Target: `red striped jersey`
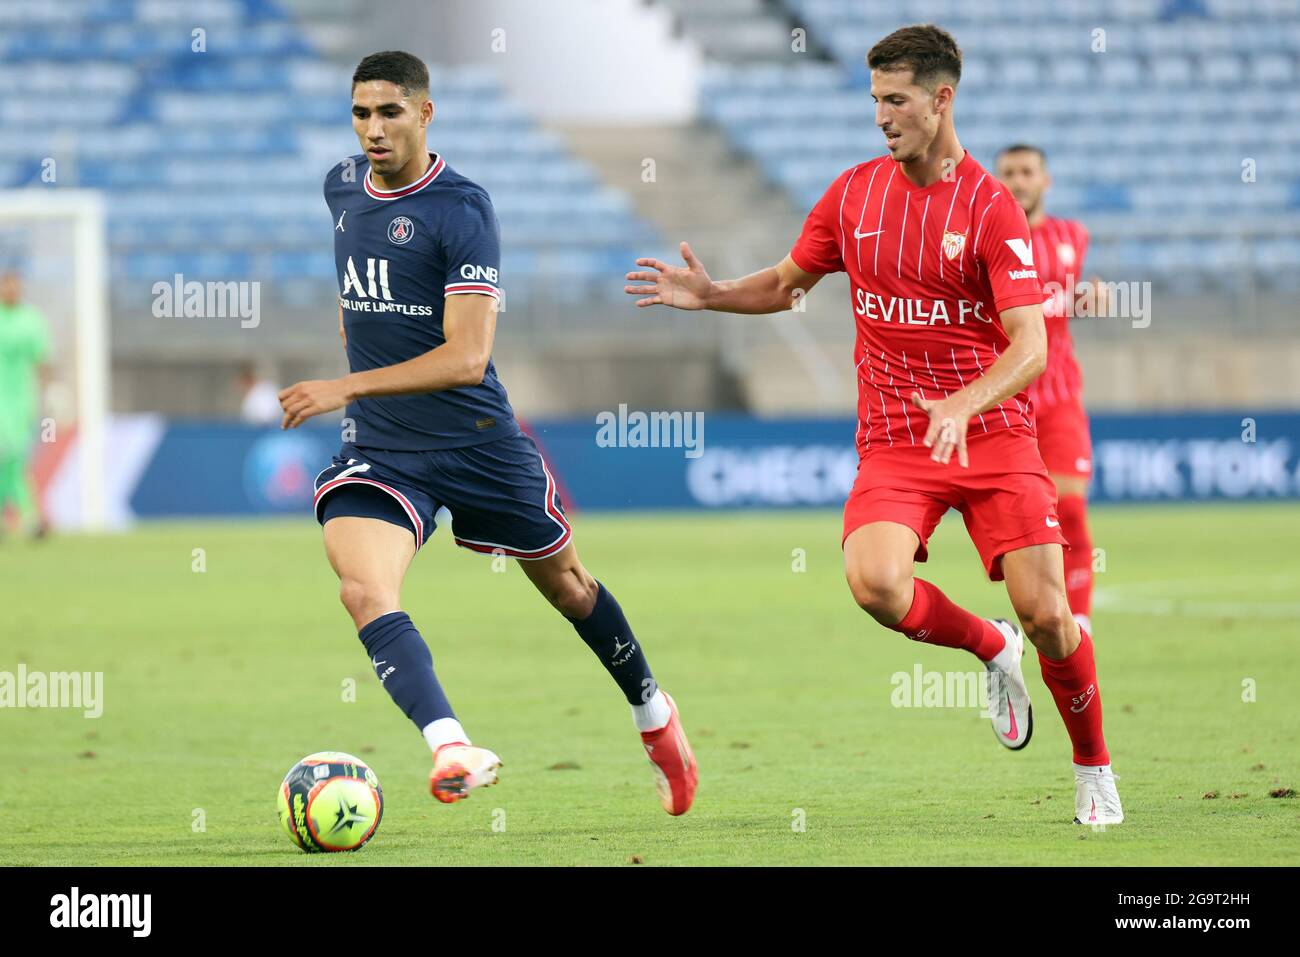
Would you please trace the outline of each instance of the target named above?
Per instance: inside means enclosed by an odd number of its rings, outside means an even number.
[[[1009,342],[998,315],[1003,309],[1043,302],[1025,214],[1001,184],[967,153],[950,175],[924,188],[912,184],[889,155],[846,169],[807,216],[803,231],[789,255],[800,268],[811,273],[848,272],[856,327],[855,363],[859,388],[857,445],[860,452],[922,443],[929,419],[909,402],[913,390],[930,399],[945,397],[986,372]],[[971,420],[970,434],[1009,429],[1034,430],[1028,394],[1021,392]]]
[[[1047,365],[1043,374],[1032,383],[1028,391],[1036,407],[1052,406],[1064,400],[1078,399],[1082,390],[1082,374],[1075,357],[1069,325],[1073,292],[1077,282],[1084,278],[1083,267],[1090,235],[1080,222],[1047,216],[1031,229],[1035,261],[1045,293],[1044,311],[1048,344]]]

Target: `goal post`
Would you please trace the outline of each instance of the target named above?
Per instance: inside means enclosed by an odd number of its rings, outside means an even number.
[[[0,257],[24,277],[25,298],[45,315],[54,343],[70,344],[73,358],[70,369],[63,361],[56,364],[72,378],[75,395],[69,411],[75,416],[76,437],[74,451],[79,507],[74,526],[87,531],[102,531],[108,526],[105,475],[110,379],[108,280],[109,272],[105,202],[102,194],[92,189],[31,188],[0,191]]]

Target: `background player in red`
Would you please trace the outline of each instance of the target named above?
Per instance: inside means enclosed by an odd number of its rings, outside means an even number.
[[[1066,590],[1071,610],[1082,627],[1092,634],[1090,616],[1093,583],[1092,544],[1086,513],[1088,486],[1092,473],[1092,451],[1088,419],[1082,403],[1082,376],[1074,352],[1068,321],[1075,314],[1076,286],[1082,275],[1090,236],[1081,222],[1046,215],[1043,197],[1052,183],[1042,148],[1018,143],[1003,150],[996,159],[997,177],[1005,184],[1025,213],[1031,230],[1035,265],[1046,294],[1043,308],[1047,334],[1047,366],[1042,374],[1028,389],[1035,413],[1040,453],[1058,491],[1057,510],[1067,545],[1064,555]],[[1105,290],[1094,278],[1092,290]]]
[[[1026,388],[1046,364],[1046,334],[1028,224],[1015,199],[960,146],[953,120],[953,103],[961,71],[961,51],[948,33],[928,25],[903,28],[881,41],[868,54],[877,121],[890,153],[842,172],[808,216],[799,240],[783,262],[740,279],[715,283],[684,242],[685,269],[647,258],[636,263],[654,270],[628,272],[627,293],[641,297],[636,305],[762,314],[785,310],[829,272],[849,273],[857,335],[854,359],[859,381],[858,476],[845,508],[844,547],[847,579],[857,603],[878,622],[912,639],[971,651],[985,664],[995,733],[1002,744],[1016,751],[1028,742],[1032,726],[1028,694],[1020,669],[1023,634],[1007,622],[984,620],[952,603],[935,585],[914,576],[914,562],[927,559],[926,542],[948,508],[959,509],[991,579],[1005,579],[1011,603],[1038,653],[1042,672],[1073,745],[1077,822],[1113,824],[1124,819],[1104,739],[1091,640],[1071,616],[1066,598],[1055,490],[1040,457]]]

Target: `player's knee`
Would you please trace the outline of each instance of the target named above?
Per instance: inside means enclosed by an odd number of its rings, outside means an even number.
[[[593,578],[576,574],[566,574],[545,592],[549,602],[562,614],[569,618],[581,620],[590,616],[594,608],[599,587]]]
[[[369,621],[398,607],[398,597],[387,587],[362,579],[345,576],[340,580],[340,601],[359,627]]]
[[[1072,620],[1067,601],[1063,595],[1049,594],[1019,610],[1019,616],[1026,635],[1034,646],[1050,657],[1060,658],[1067,654]]]
[[[893,624],[902,619],[908,611],[907,576],[897,570],[886,568],[853,568],[848,570],[847,577],[849,588],[858,606],[878,620]]]

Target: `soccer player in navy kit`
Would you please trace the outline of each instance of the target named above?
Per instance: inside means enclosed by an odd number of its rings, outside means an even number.
[[[653,768],[661,803],[671,815],[686,813],[693,799],[698,771],[673,700],[657,687],[641,647],[616,600],[580,563],[552,476],[531,438],[521,431],[491,359],[500,287],[499,228],[488,193],[427,150],[424,133],[433,116],[426,66],[407,52],[381,52],[362,59],[352,78],[353,126],[364,152],[330,169],[323,188],[332,219],[340,290],[340,329],[352,371],[339,379],[298,382],[280,393],[286,429],[313,416],[346,407],[343,449],[316,479],[315,509],[330,562],[340,579],[341,596],[384,688],[422,732],[435,757],[430,790],[444,804],[460,800],[476,787],[495,783],[500,760],[492,751],[471,744],[438,682],[427,645],[399,603],[400,585],[414,554],[434,530],[434,514],[441,505],[450,509],[456,544],[481,552],[514,556],[535,586],[571,623],[624,692]]]

